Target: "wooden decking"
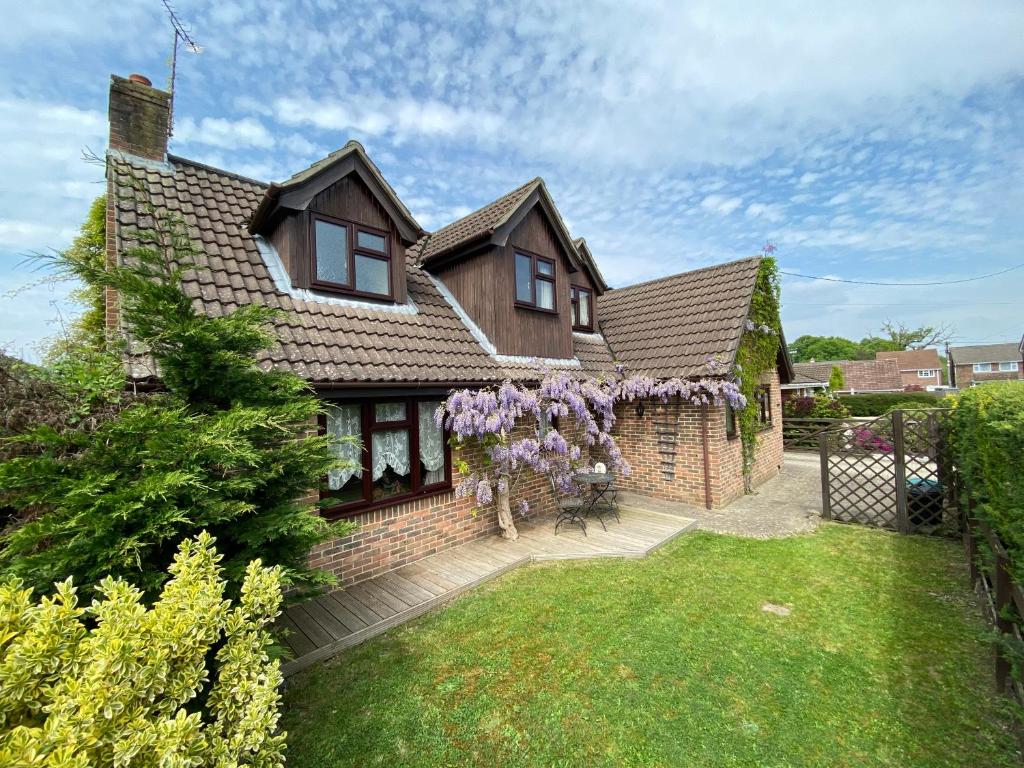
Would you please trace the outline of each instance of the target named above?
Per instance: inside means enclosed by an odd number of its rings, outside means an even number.
[[[476,586],[520,566],[539,561],[606,557],[641,558],[692,527],[696,522],[686,518],[623,505],[620,522],[606,519],[607,531],[594,519],[589,523],[586,536],[576,527],[562,526],[556,536],[551,517],[521,524],[519,541],[511,542],[492,535],[422,559],[389,573],[321,596],[290,608],[281,619],[294,657],[282,666],[287,676],[418,616]]]

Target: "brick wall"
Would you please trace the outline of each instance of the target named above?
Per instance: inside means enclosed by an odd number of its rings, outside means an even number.
[[[901,380],[904,388],[918,386],[922,387],[937,386],[941,384],[941,375],[939,369],[932,369],[935,373],[930,377],[921,378],[918,374],[919,369],[905,370],[900,371]],[[924,371],[929,369],[920,369]]]
[[[359,514],[350,518],[360,526],[351,535],[327,542],[315,548],[310,555],[310,565],[334,573],[345,586],[371,578],[430,555],[484,536],[498,533],[497,513],[493,505],[474,513],[476,501],[474,496],[456,498],[454,489],[442,493]],[[530,507],[529,516],[554,512],[554,499],[548,479],[524,472],[515,488],[512,507],[517,521],[522,518],[517,508],[519,500],[525,499]],[[480,465],[480,449],[467,445],[459,454],[472,468]],[[458,485],[461,477],[453,468],[453,487]]]
[[[619,485],[626,490],[653,497],[703,506],[706,500],[702,435],[702,409],[674,400],[667,405],[645,400],[643,417],[636,414],[636,402],[616,406],[616,440],[632,470],[631,476],[619,479]],[[726,434],[724,407],[711,407],[707,410],[710,502],[713,507],[723,506],[743,494],[742,447],[739,437],[730,438]],[[770,376],[773,426],[760,434],[752,477],[755,486],[775,475],[782,463],[781,393],[777,373]]]

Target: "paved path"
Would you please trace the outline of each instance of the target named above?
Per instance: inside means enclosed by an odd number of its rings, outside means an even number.
[[[786,452],[783,468],[779,475],[758,487],[753,494],[737,499],[724,508],[711,510],[683,504],[657,501],[633,494],[623,494],[626,500],[659,511],[695,519],[700,529],[755,538],[773,538],[814,531],[820,522],[821,504],[820,467],[817,454]]]
[[[287,631],[285,639],[294,656],[281,668],[286,676],[421,615],[460,594],[511,569],[537,561],[610,557],[639,559],[694,526],[694,520],[679,515],[653,512],[640,505],[623,503],[620,512],[621,522],[606,518],[607,531],[595,518],[588,522],[586,535],[577,527],[563,525],[556,536],[552,517],[541,517],[519,525],[520,538],[512,543],[494,535],[460,545],[377,577],[290,607],[279,621]]]

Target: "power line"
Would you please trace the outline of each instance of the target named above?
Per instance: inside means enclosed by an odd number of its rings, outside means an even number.
[[[864,303],[830,302],[817,303],[803,302],[789,302],[783,301],[784,307],[799,307],[822,306],[839,308],[846,307],[885,307],[890,306],[944,309],[949,307],[982,306],[1017,306],[1021,302],[988,302],[938,303],[908,303],[902,302],[880,303]]]
[[[815,276],[779,270],[780,274],[801,278],[840,283],[880,286],[907,287],[933,286],[959,284],[981,280],[1001,275],[1024,267],[1024,262],[996,272],[969,278],[946,281],[914,282],[896,282],[866,281],[820,276]]]

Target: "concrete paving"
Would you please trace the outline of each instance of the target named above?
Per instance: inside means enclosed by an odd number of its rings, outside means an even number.
[[[634,494],[620,494],[625,502],[633,500],[654,511],[666,512],[697,520],[697,528],[712,531],[760,539],[781,537],[814,531],[818,527],[822,510],[819,460],[816,454],[793,452],[786,452],[781,473],[757,488],[754,493],[735,500],[726,507],[711,510],[684,504],[654,500]]]

